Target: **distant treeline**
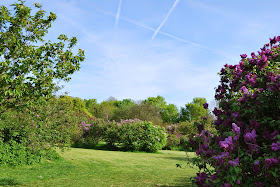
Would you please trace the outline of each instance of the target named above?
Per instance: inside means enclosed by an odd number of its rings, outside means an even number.
[[[178,109],[176,105],[172,104],[167,104],[165,100],[162,96],[152,97],[148,97],[147,99],[140,101],[136,101],[129,99],[118,100],[112,97],[111,97],[104,101],[98,103],[96,99],[82,99],[75,97],[66,96],[64,95],[59,98],[72,105],[74,111],[84,112],[91,116],[103,119],[107,121],[113,121],[113,120],[118,122],[122,119],[134,119],[136,118],[145,121],[150,121],[158,125],[173,124],[182,122],[189,121],[189,122],[199,120],[203,116],[209,118],[213,118],[208,109],[204,109],[203,104],[207,102],[205,98],[194,98],[192,102],[186,104],[185,106]]]

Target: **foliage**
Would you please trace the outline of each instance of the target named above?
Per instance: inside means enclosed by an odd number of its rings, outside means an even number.
[[[104,133],[105,129],[103,125],[104,123],[104,121],[96,118],[92,118],[90,117],[84,116],[83,120],[80,125],[79,127],[82,132],[80,135],[81,136],[76,137],[73,140],[73,146],[76,147],[81,147],[92,148],[96,146],[99,142],[102,137],[103,139],[105,135]],[[111,139],[113,139],[114,136],[113,135]]]
[[[279,93],[280,86],[279,82],[280,78],[279,68],[280,52],[280,45],[279,47],[280,36],[270,39],[270,43],[264,45],[258,53],[258,55],[251,53],[251,59],[246,54],[240,55],[242,59],[238,65],[227,65],[220,71],[221,83],[216,90],[215,96],[219,103],[219,108],[215,108],[213,112],[217,118],[215,122],[216,134],[212,134],[200,127],[201,133],[190,142],[197,147],[196,153],[198,156],[193,162],[201,169],[195,178],[195,183],[200,186],[280,186],[280,172],[279,168],[280,162],[280,137],[279,132],[280,128],[279,124],[280,120],[280,91]],[[206,109],[207,104],[203,104]]]
[[[41,162],[42,159],[50,159],[51,157],[55,157],[54,147],[63,147],[71,142],[74,137],[79,137],[82,132],[78,128],[79,120],[81,120],[70,108],[58,99],[54,98],[45,101],[44,105],[34,105],[23,111],[9,110],[1,114],[0,129],[0,151],[2,156],[0,158],[0,165],[5,165],[7,164],[12,165],[31,164],[37,162]]]
[[[75,112],[81,113],[85,113],[86,114],[90,117],[92,117],[92,115],[87,109],[85,105],[85,104],[82,99],[76,97],[74,98],[66,95],[62,95],[59,97],[59,101],[60,99],[65,105],[69,105],[70,109]]]
[[[180,146],[180,137],[182,136],[178,135],[177,135],[169,133],[167,135],[167,144],[165,145],[165,149],[167,149],[171,150]]]
[[[144,99],[144,103],[148,103],[156,107],[158,110],[164,123],[173,123],[177,122],[177,119],[179,115],[177,107],[173,104],[171,104],[167,105],[164,98],[162,96],[158,96],[156,97],[150,97],[145,100]]]
[[[114,148],[116,143],[121,144],[125,150],[134,151],[138,151],[155,152],[159,150],[166,144],[165,129],[162,127],[156,126],[150,122],[143,121],[137,120],[139,119],[122,120],[119,123],[115,122],[105,122],[101,120],[95,119],[88,124],[83,122],[81,126],[84,132],[82,136],[76,143],[76,145],[83,143],[89,145],[86,147],[93,147],[101,140],[105,141],[108,147]]]
[[[41,9],[41,4],[35,4],[35,7],[39,9],[33,16],[31,13],[31,8],[25,6],[23,1],[19,1],[19,3],[12,4],[13,10],[8,10],[6,6],[1,6],[0,17],[0,63],[1,67],[0,72],[0,106],[4,106],[3,110],[7,110],[9,108],[18,108],[37,101],[41,98],[49,97],[56,88],[54,80],[70,81],[69,75],[80,69],[80,61],[84,61],[84,51],[79,49],[78,54],[74,55],[71,51],[78,41],[75,37],[68,39],[66,35],[61,35],[58,37],[59,43],[53,43],[50,41],[44,41],[44,37],[47,33],[49,28],[51,27],[51,23],[56,19],[56,15],[51,12],[45,19],[45,11]]]
[[[96,117],[104,119],[106,121],[112,120],[112,119],[114,115],[114,111],[118,108],[114,105],[114,101],[110,100],[112,101],[104,101],[100,103],[99,108],[98,115],[97,113]]]
[[[192,150],[190,143],[189,145],[189,140],[198,135],[198,131],[197,127],[202,128],[204,128],[214,133],[215,131],[212,124],[213,120],[210,115],[209,118],[202,117],[200,120],[190,122],[188,121],[182,122],[175,124],[167,125],[166,127],[167,135],[167,144],[165,148],[167,149],[171,149],[178,148],[185,150]]]
[[[181,117],[180,121],[186,121],[184,120],[191,121],[195,121],[200,119],[202,115],[203,116],[206,117],[208,112],[203,106],[204,103],[206,103],[206,99],[204,98],[194,98],[192,102],[185,105],[185,108],[182,108],[181,111]]]

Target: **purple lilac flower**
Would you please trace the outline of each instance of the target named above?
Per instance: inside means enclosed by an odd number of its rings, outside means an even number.
[[[208,103],[204,103],[203,106],[205,109],[208,109],[208,105],[209,107]]]
[[[270,40],[270,44],[274,44],[277,43],[278,39],[279,38],[275,36],[274,38],[269,38]]]
[[[220,186],[224,187],[231,187],[231,184],[230,183],[226,183]]]
[[[242,59],[244,59],[248,56],[246,54],[242,54],[240,55]]]
[[[233,161],[230,160],[228,163],[232,165],[232,166],[239,165],[239,158],[238,158]]]
[[[223,148],[233,150],[233,145],[232,138],[230,135],[227,139],[226,137],[224,141],[220,141],[219,143],[221,148]]]
[[[248,93],[248,89],[244,86],[243,86],[239,89],[244,93]]]
[[[259,165],[259,160],[258,160],[254,162],[254,165]]]
[[[255,129],[254,129],[250,132],[252,133],[248,132],[244,135],[244,138],[245,142],[250,142],[255,141],[256,137],[257,137]]]
[[[239,184],[241,183],[240,180],[237,180],[236,183]]]
[[[217,178],[217,173],[214,174],[210,176],[210,180],[215,181],[218,177]]]
[[[197,127],[199,132],[203,131],[204,129],[204,124],[199,124],[198,127]]]
[[[268,158],[266,159],[265,160],[265,166],[267,169],[271,166],[273,166],[279,164],[279,160],[276,158]]]
[[[232,127],[235,134],[238,135],[240,134],[240,127],[239,127],[234,123],[232,123]]]
[[[183,134],[177,134],[176,136],[179,140],[180,138],[182,135]]]
[[[232,112],[232,116],[235,118],[238,118],[240,116],[239,112],[235,112],[233,114]]]
[[[207,120],[207,118],[202,116],[201,119],[203,120]]]
[[[242,97],[239,99],[237,100],[242,103],[243,102],[244,102],[247,97],[247,94],[245,92]]]
[[[276,142],[278,143],[272,143],[271,148],[272,150],[276,152],[276,151],[280,150],[280,142]]]
[[[280,131],[276,130],[271,134],[271,139],[274,139],[277,135],[278,137],[279,132]]]
[[[197,173],[197,177],[195,177],[196,182],[195,183],[199,186],[204,186],[202,185],[206,182],[207,174],[204,172],[200,173]]]

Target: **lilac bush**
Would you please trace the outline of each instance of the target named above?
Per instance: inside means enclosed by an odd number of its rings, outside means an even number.
[[[205,131],[203,127],[199,128],[200,134],[189,140],[196,150],[197,157],[193,159],[193,164],[197,165],[200,170],[194,178],[194,183],[198,186],[280,186],[280,137],[279,133],[280,129],[280,56],[280,36],[270,39],[270,43],[264,45],[256,55],[253,51],[250,58],[245,54],[240,55],[241,59],[238,65],[230,65],[226,64],[221,70],[220,75],[221,79],[216,91],[215,97],[219,104],[219,108],[214,108],[213,113],[216,117],[214,123],[216,132],[213,134]],[[204,104],[204,108],[208,108],[208,104]]]

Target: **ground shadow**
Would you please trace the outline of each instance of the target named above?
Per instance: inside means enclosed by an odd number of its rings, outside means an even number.
[[[188,158],[186,157],[163,157],[164,159],[168,159],[180,161],[188,161]]]
[[[159,154],[163,154],[159,152],[149,152],[138,150],[136,151],[128,149],[123,146],[119,144],[114,145],[112,146],[113,145],[103,144],[91,145],[85,144],[75,144],[70,146],[74,148],[90,149],[94,150],[111,151],[117,151],[124,152],[141,153],[146,153]]]
[[[170,185],[157,185],[155,186],[166,187],[194,187],[194,186],[190,180],[188,180],[184,177],[179,177],[181,178],[177,178],[176,183],[176,185],[168,184]]]
[[[21,183],[16,180],[12,178],[0,178],[0,186],[7,186],[20,185]]]

